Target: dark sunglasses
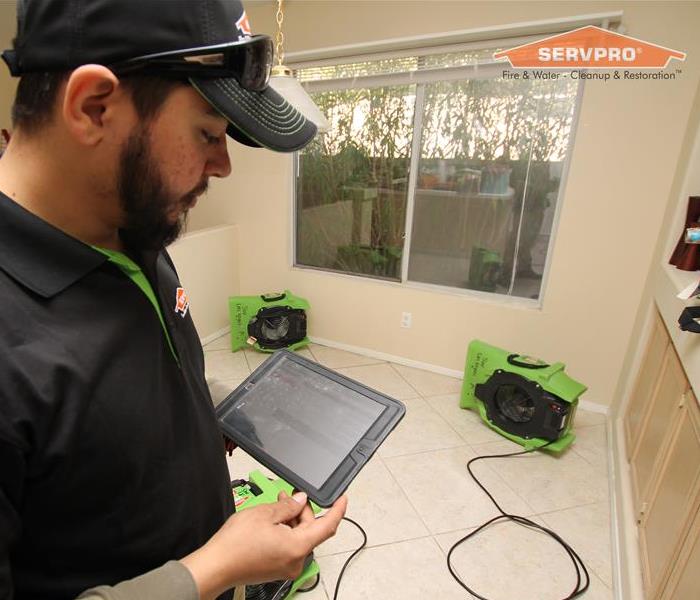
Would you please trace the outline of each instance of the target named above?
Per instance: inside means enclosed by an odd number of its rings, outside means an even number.
[[[243,88],[253,91],[262,91],[268,86],[274,55],[274,49],[272,39],[265,35],[258,35],[231,43],[144,55],[108,66],[117,76],[138,73],[145,73],[179,77],[234,77]]]

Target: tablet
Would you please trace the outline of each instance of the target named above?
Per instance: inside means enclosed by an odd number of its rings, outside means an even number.
[[[297,489],[306,492],[309,498],[322,507],[328,507],[344,492],[350,483],[405,414],[405,406],[398,401],[288,350],[279,350],[258,368],[216,408],[221,429],[227,436],[255,459]]]

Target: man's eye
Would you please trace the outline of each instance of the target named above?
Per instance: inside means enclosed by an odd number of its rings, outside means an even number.
[[[205,130],[201,130],[202,135],[204,139],[207,144],[215,145],[219,143],[220,141],[220,137],[211,134]]]

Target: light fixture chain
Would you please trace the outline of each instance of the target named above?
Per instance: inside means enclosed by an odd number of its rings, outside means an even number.
[[[277,25],[278,25],[276,40],[276,47],[275,51],[279,65],[283,65],[284,51],[283,45],[284,41],[284,35],[282,29],[282,25],[284,17],[283,8],[283,0],[278,0],[278,4],[276,16]]]

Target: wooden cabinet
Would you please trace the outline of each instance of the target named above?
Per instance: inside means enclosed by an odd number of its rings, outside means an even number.
[[[654,488],[648,496],[647,505],[641,518],[640,529],[640,540],[642,551],[642,558],[646,563],[643,569],[646,589],[650,591],[660,590],[665,574],[673,565],[680,541],[685,538],[694,516],[691,512],[696,509],[696,500],[700,493],[700,419],[698,415],[697,405],[693,406],[695,399],[691,397],[681,409],[681,414],[676,425],[673,429],[668,449],[660,465]],[[698,578],[698,593],[695,597],[700,599],[700,578]]]
[[[688,388],[688,383],[673,346],[667,345],[654,392],[648,400],[644,421],[639,431],[636,447],[633,451],[631,459],[633,490],[637,499],[636,511],[643,511],[643,504],[649,496],[652,475],[657,472],[663,455],[664,445],[669,442],[669,432],[679,418],[681,407],[684,402],[684,395]]]
[[[661,319],[657,315],[624,419],[624,426],[637,517],[645,594],[649,600],[682,600],[700,598],[700,532],[700,407],[690,387],[684,371]]]
[[[624,423],[624,428],[626,439],[627,457],[630,461],[637,446],[641,427],[644,422],[651,399],[656,390],[664,358],[669,345],[669,338],[665,327],[659,314],[655,312],[651,336],[647,345],[643,362],[644,368],[640,370],[634,389],[627,407]]]
[[[700,571],[700,507],[696,507],[694,520],[691,525],[688,535],[679,553],[678,560],[673,569],[663,593],[662,600],[686,600],[700,597],[700,587],[698,575]]]

